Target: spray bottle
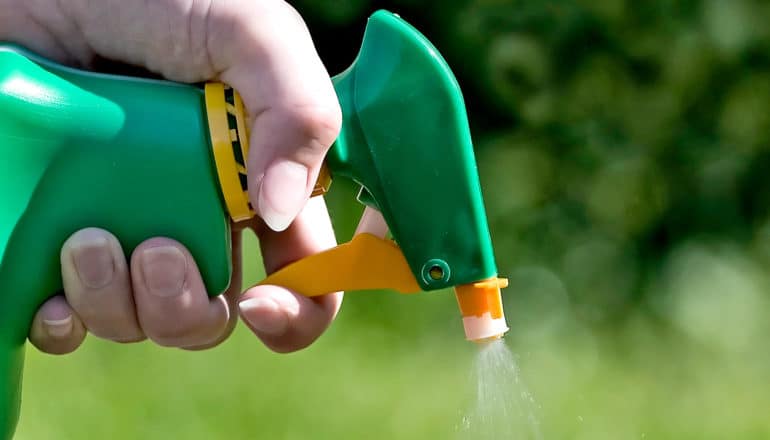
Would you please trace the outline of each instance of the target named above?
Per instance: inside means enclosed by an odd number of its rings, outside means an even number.
[[[249,201],[244,159],[249,153],[247,118],[238,92],[221,83],[209,83],[201,86],[86,72],[59,65],[17,46],[0,44],[0,305],[0,438],[11,438],[19,415],[24,346],[34,314],[43,302],[62,289],[59,261],[60,247],[71,234],[84,227],[100,227],[114,232],[129,255],[138,244],[152,236],[168,236],[186,245],[198,263],[208,292],[223,292],[232,274],[230,224],[256,215]],[[357,199],[367,207],[352,241],[293,263],[265,279],[262,284],[280,285],[309,296],[345,291],[384,289],[407,293],[455,288],[467,339],[477,341],[500,337],[508,330],[503,313],[500,289],[507,281],[498,278],[464,102],[454,75],[433,45],[413,27],[394,14],[379,10],[369,18],[359,54],[352,66],[332,79],[344,114],[341,133],[327,156],[313,196],[323,195],[333,179],[350,179],[362,187]]]

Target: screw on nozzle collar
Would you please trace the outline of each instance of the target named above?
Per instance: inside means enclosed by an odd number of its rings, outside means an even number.
[[[207,83],[205,87],[205,101],[212,147],[221,189],[229,215],[236,222],[254,218],[255,212],[249,201],[245,160],[248,156],[249,148],[249,139],[244,108],[240,96],[232,89],[221,83]]]

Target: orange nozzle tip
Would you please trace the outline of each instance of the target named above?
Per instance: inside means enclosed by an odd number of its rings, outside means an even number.
[[[463,317],[476,317],[480,318],[487,314],[495,319],[504,318],[502,302],[501,287],[507,284],[507,280],[494,277],[487,280],[456,286],[455,290],[458,303]]]
[[[489,279],[456,287],[456,295],[462,316],[466,338],[471,341],[480,342],[501,338],[509,329],[506,322],[503,311],[502,297],[500,289],[508,286],[508,280],[495,277]]]

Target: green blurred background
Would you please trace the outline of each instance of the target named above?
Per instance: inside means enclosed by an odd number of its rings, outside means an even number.
[[[368,13],[382,6],[400,14],[433,40],[457,74],[467,100],[500,272],[512,280],[504,299],[511,329],[507,342],[520,363],[522,378],[534,396],[544,439],[679,439],[770,438],[770,270],[770,128],[770,2],[755,0],[632,0],[534,1],[501,0],[395,1],[348,0],[337,2],[294,1],[307,20],[329,70],[337,74],[355,57]],[[465,410],[471,406],[476,384],[470,379],[475,347],[464,341],[453,295],[442,292],[406,297],[392,293],[349,295],[337,322],[315,345],[299,353],[277,356],[260,345],[241,326],[230,341],[206,353],[190,353],[144,345],[120,346],[90,338],[78,353],[57,359],[29,349],[19,439],[213,439],[397,439],[455,438]],[[330,198],[340,239],[347,239],[361,207],[349,206],[355,189],[337,182]],[[259,260],[253,236],[246,251],[248,260]],[[246,275],[251,284],[263,276],[256,268]]]

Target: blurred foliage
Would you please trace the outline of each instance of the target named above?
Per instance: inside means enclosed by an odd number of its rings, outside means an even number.
[[[367,15],[379,7],[397,12],[432,39],[456,73],[467,100],[499,268],[512,282],[504,294],[511,330],[507,339],[521,362],[523,375],[540,406],[544,438],[563,439],[671,438],[682,439],[768,438],[770,302],[770,171],[770,3],[758,0],[554,0],[342,1],[299,0],[293,3],[305,17],[330,73],[342,71],[355,58]],[[291,356],[273,356],[240,330],[233,339],[211,352],[188,354],[145,345],[123,347],[90,340],[80,353],[58,360],[32,353],[25,390],[26,402],[19,438],[314,438],[451,438],[473,385],[466,380],[474,349],[461,340],[462,330],[450,292],[404,297],[388,293],[349,295],[337,322],[315,346]],[[336,182],[329,200],[341,240],[349,236],[360,208],[349,209],[356,189]],[[253,239],[248,260],[255,260]]]

